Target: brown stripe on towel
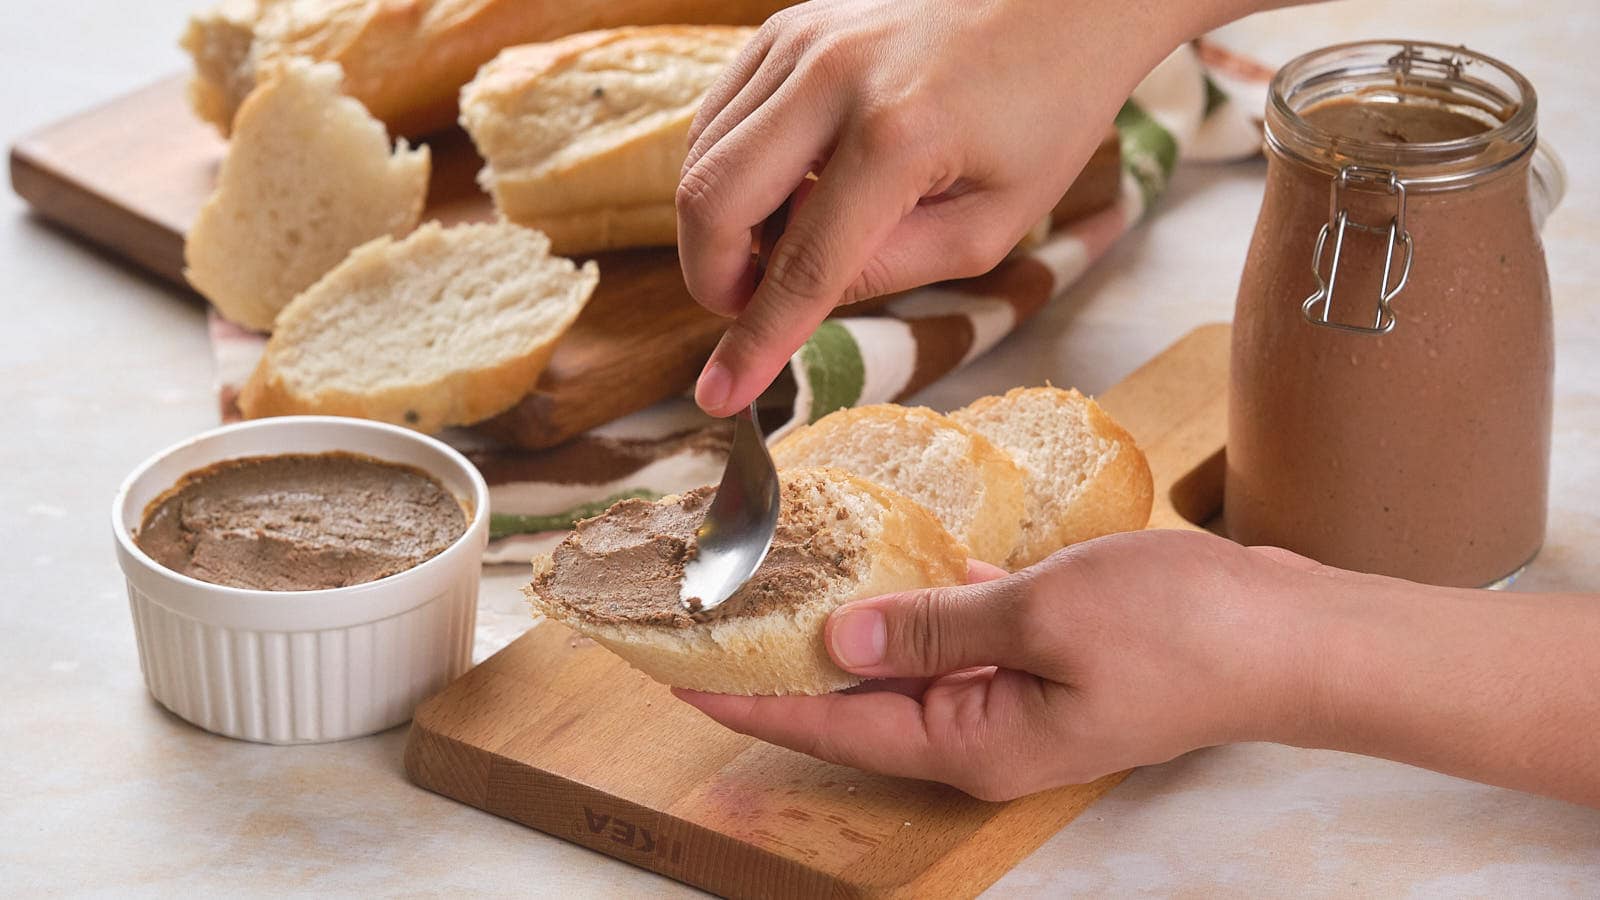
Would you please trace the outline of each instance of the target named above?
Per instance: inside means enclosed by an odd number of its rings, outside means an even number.
[[[988,274],[968,282],[957,282],[956,285],[971,284],[970,292],[978,295],[1005,300],[1013,304],[1018,325],[1043,308],[1056,292],[1053,273],[1042,261],[1030,256],[1012,258]]]
[[[922,389],[959,366],[972,346],[975,336],[972,320],[963,313],[923,317],[905,316],[916,347],[916,358],[911,378],[896,399],[902,399]],[[1016,323],[1020,323],[1041,309],[1049,299],[1054,289],[1054,280],[1049,268],[1032,257],[1014,257],[1003,262],[988,274],[964,281],[951,283],[951,287],[973,296],[1006,301],[1013,306]]]
[[[901,400],[927,386],[958,366],[972,346],[975,334],[971,319],[963,313],[906,319],[916,350],[916,357],[912,373],[905,387],[895,399]]]
[[[727,421],[715,421],[704,427],[651,439],[628,439],[583,435],[548,450],[523,450],[511,448],[468,452],[468,456],[490,485],[523,482],[578,484],[602,484],[624,478],[658,460],[686,451],[694,451],[718,455],[726,454],[731,438],[731,424]]]
[[[1275,69],[1252,58],[1240,55],[1212,41],[1201,38],[1193,41],[1194,48],[1201,62],[1206,68],[1243,81],[1270,82],[1275,74]]]

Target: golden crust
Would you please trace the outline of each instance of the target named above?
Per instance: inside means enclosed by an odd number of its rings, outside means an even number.
[[[1088,461],[1089,471],[1061,473],[1081,480],[1070,485],[1061,479],[1053,483],[1047,473],[1028,472],[1031,498],[1022,540],[1010,560],[1010,568],[1019,569],[1036,563],[1062,547],[1108,534],[1142,529],[1148,522],[1153,500],[1153,481],[1147,461],[1132,437],[1091,399],[1074,389],[1047,387],[1015,388],[1000,396],[987,396],[950,415],[1003,445],[1007,444],[1001,433],[1014,434],[1037,423],[1024,422],[1019,407],[1038,403],[1084,419],[1089,435],[1106,445]],[[1071,503],[1050,503],[1053,513],[1037,499],[1042,496],[1058,498],[1071,495]]]
[[[559,335],[530,353],[495,365],[448,376],[420,387],[397,387],[365,395],[330,389],[301,394],[289,387],[273,365],[269,348],[241,390],[238,401],[241,412],[249,419],[289,415],[328,415],[364,418],[406,426],[425,433],[434,433],[453,425],[468,425],[488,419],[514,406],[532,390],[554,352]]]
[[[461,121],[487,163],[478,179],[507,219],[547,232],[557,253],[578,254],[630,246],[675,246],[676,218],[673,202],[687,149],[687,135],[709,72],[729,63],[754,30],[729,26],[653,26],[580,33],[550,42],[509,48],[483,67],[461,93]],[[567,123],[549,129],[540,114],[530,115],[526,108],[576,90],[572,105],[583,106],[609,60],[624,59],[630,66],[654,55],[667,61],[656,76],[678,86],[654,108],[636,98],[629,118],[607,119],[603,115],[555,143],[548,136],[577,126]]]
[[[514,216],[505,206],[500,207],[508,219],[544,232],[550,239],[553,253],[568,256],[579,256],[604,250],[630,247],[675,246],[677,240],[675,208],[670,203],[630,207],[610,207],[601,209],[576,211],[563,215],[535,216]]]
[[[474,424],[513,407],[532,390],[552,356],[557,343],[583,309],[599,278],[597,266],[591,261],[560,276],[561,296],[528,298],[528,303],[561,302],[560,314],[545,320],[522,352],[499,358],[484,358],[473,367],[455,367],[401,384],[361,391],[322,386],[310,388],[285,373],[279,358],[292,355],[298,338],[314,334],[317,318],[328,305],[340,303],[348,293],[371,289],[370,281],[393,289],[394,269],[422,253],[428,258],[459,252],[445,241],[458,240],[464,252],[509,252],[492,250],[500,228],[524,229],[507,224],[458,226],[447,230],[431,222],[401,242],[382,237],[354,250],[344,262],[292,301],[278,316],[276,328],[262,356],[239,396],[239,407],[247,418],[300,414],[343,415],[384,421],[431,433],[448,426]],[[354,368],[362,364],[359,354],[352,351],[342,365]],[[470,232],[455,240],[445,236],[464,228]],[[544,246],[544,237],[537,236],[537,246]],[[481,327],[493,327],[486,319]]]

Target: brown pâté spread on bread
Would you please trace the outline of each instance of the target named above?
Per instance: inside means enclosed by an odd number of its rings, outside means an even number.
[[[582,521],[551,555],[552,565],[537,575],[533,588],[542,598],[591,623],[690,627],[697,623],[679,599],[684,569],[696,550],[696,533],[716,492],[711,486],[681,494],[674,502],[653,503],[639,498],[621,501],[599,516]],[[799,603],[839,578],[854,577],[861,562],[859,548],[841,542],[827,524],[849,514],[842,509],[821,510],[797,486],[783,485],[780,520],[767,558],[745,585],[717,609],[717,617],[756,616]]]
[[[209,583],[250,589],[284,591],[328,589],[369,582],[412,568],[443,551],[467,529],[467,517],[461,503],[434,477],[418,469],[353,454],[333,452],[244,458],[225,461],[191,472],[148,506],[134,541],[144,552],[169,569]]]

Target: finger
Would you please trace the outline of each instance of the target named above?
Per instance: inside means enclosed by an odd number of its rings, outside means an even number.
[[[1012,220],[1023,220],[1001,213],[1005,206],[998,197],[984,193],[976,193],[932,206],[920,205],[900,221],[851,285],[847,287],[840,302],[851,303],[940,281],[972,277],[986,273],[1007,256],[1021,236]]]
[[[918,677],[935,676],[970,667],[992,665],[1032,671],[1036,662],[1032,655],[1036,634],[1053,628],[1052,621],[1030,621],[1029,612],[1048,609],[1045,604],[1030,603],[1029,595],[1038,579],[1012,577],[972,585],[907,592],[847,604],[832,613],[825,627],[825,638],[832,659],[845,670],[868,677]]]
[[[695,398],[709,414],[727,416],[748,404],[763,391],[832,310],[895,225],[914,206],[920,193],[912,169],[901,164],[902,157],[880,144],[855,141],[841,146],[833,155],[807,202],[795,212],[751,301],[730,326],[708,362]]]
[[[833,99],[808,90],[796,79],[791,78],[759,109],[737,124],[729,133],[682,174],[675,199],[680,260],[687,289],[700,305],[723,315],[734,315],[750,301],[752,287],[751,232],[788,198],[834,138],[837,121]]]
[[[1061,751],[1050,742],[1050,727],[1060,711],[1052,708],[1039,680],[1020,672],[983,668],[943,677],[929,686],[923,702],[893,692],[777,697],[742,697],[673,689],[673,693],[729,729],[834,763],[888,775],[943,781],[985,800],[1006,800],[1049,785],[1050,769],[1039,765],[1039,756]]]
[[[691,122],[687,139],[688,146],[694,147],[704,129],[744,88],[765,63],[773,45],[773,34],[767,29],[759,29],[755,35],[744,45],[731,63],[712,84]]]
[[[900,777],[938,778],[943,770],[939,755],[931,745],[922,718],[922,708],[916,700],[893,692],[812,696],[755,697],[711,694],[674,688],[673,693],[724,726],[741,733],[838,764]]]
[[[690,143],[683,170],[687,171],[704,155],[754,112],[768,102],[794,71],[794,58],[770,49],[732,97],[721,103],[719,108],[702,123],[701,117],[708,114],[710,98],[702,105],[696,119],[697,128],[692,127]]]
[[[1252,546],[1247,549],[1281,565],[1301,571],[1317,571],[1324,568],[1323,564],[1287,549],[1273,546]]]
[[[966,580],[966,584],[976,584],[999,579],[1007,577],[1010,573],[999,567],[977,559],[969,559]]]
[[[922,699],[924,720],[941,779],[982,800],[1005,801],[1059,783],[1049,758],[1069,757],[1074,748],[1062,744],[1058,727],[1063,711],[1054,702],[1062,689],[1031,675],[1011,669],[984,667],[941,677],[930,684]]]
[[[889,691],[915,699],[920,699],[930,683],[931,679],[925,678],[890,678],[886,679],[871,679],[846,690],[845,693],[868,693],[882,691]]]

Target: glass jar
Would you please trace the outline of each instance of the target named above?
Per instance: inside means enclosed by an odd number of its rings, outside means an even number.
[[[1545,527],[1553,381],[1553,341],[1548,279],[1538,227],[1555,198],[1558,171],[1535,165],[1536,95],[1524,76],[1497,60],[1460,48],[1419,41],[1345,44],[1309,53],[1284,66],[1271,85],[1265,124],[1268,166],[1265,194],[1238,293],[1232,346],[1224,523],[1229,536],[1243,543],[1279,545],[1334,566],[1447,585],[1481,586],[1510,578],[1539,550]]]

